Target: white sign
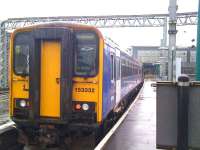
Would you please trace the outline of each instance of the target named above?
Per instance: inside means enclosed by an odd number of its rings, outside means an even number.
[[[178,78],[181,74],[181,58],[176,58],[176,81],[178,81]]]

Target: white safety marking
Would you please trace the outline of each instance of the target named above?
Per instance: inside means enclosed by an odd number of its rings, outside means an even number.
[[[135,105],[139,98],[144,86],[143,86],[137,96],[134,101],[129,107],[126,111],[118,121],[110,130],[107,134],[95,148],[94,150],[102,150],[105,145],[113,134],[123,121],[126,117],[132,107],[135,106]]]

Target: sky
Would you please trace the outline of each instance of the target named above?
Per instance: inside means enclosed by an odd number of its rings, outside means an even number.
[[[32,17],[53,16],[87,16],[110,15],[125,15],[148,14],[153,14],[168,13],[169,0],[97,0],[60,0],[0,0],[1,4],[0,15],[0,20],[4,20],[8,18]],[[108,35],[115,41],[124,47],[128,47],[131,45],[160,45],[160,41],[162,36],[162,28],[149,28],[121,28],[105,29],[101,30]],[[177,40],[177,46],[189,46],[194,43],[190,42],[194,37],[196,40],[196,26],[178,27]],[[198,10],[198,0],[177,0],[178,10],[177,12],[189,12]]]

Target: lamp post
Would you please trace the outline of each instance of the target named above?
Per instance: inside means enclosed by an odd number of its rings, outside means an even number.
[[[169,43],[168,60],[168,80],[171,81],[175,81],[176,77],[175,73],[176,67],[174,60],[176,59],[176,32],[177,34],[176,25],[177,21],[176,14],[177,9],[176,0],[170,0],[169,9],[169,28],[168,32],[169,36]]]

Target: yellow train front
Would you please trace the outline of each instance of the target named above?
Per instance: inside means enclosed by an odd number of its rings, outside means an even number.
[[[117,80],[122,78],[119,70],[113,69],[114,67],[121,69],[115,65],[114,57],[116,60],[116,64],[120,65],[121,63],[119,52],[115,52],[110,49],[108,54],[105,49],[112,46],[106,45],[102,35],[95,27],[81,25],[61,24],[46,24],[27,27],[18,29],[12,33],[11,37],[10,48],[10,114],[12,119],[16,124],[19,130],[20,139],[22,143],[27,144],[41,143],[52,144],[58,143],[62,139],[69,136],[70,132],[81,130],[89,130],[93,131],[97,128],[100,127],[111,111],[118,110],[120,105],[120,100],[125,100],[127,95],[142,82],[141,73],[138,63],[126,63],[131,67],[133,71],[128,71],[128,67],[125,68],[127,73],[132,73],[137,72],[137,76],[133,76],[138,79],[132,85],[126,85],[126,94],[117,95],[115,90],[120,90],[122,84]],[[109,66],[103,67],[106,62],[112,65],[113,72]],[[120,73],[116,78],[115,70]],[[111,61],[105,58],[108,55]],[[111,75],[105,74],[109,71]],[[114,90],[111,89],[114,85]],[[110,92],[109,90],[115,91]],[[120,51],[114,47],[116,50]]]

